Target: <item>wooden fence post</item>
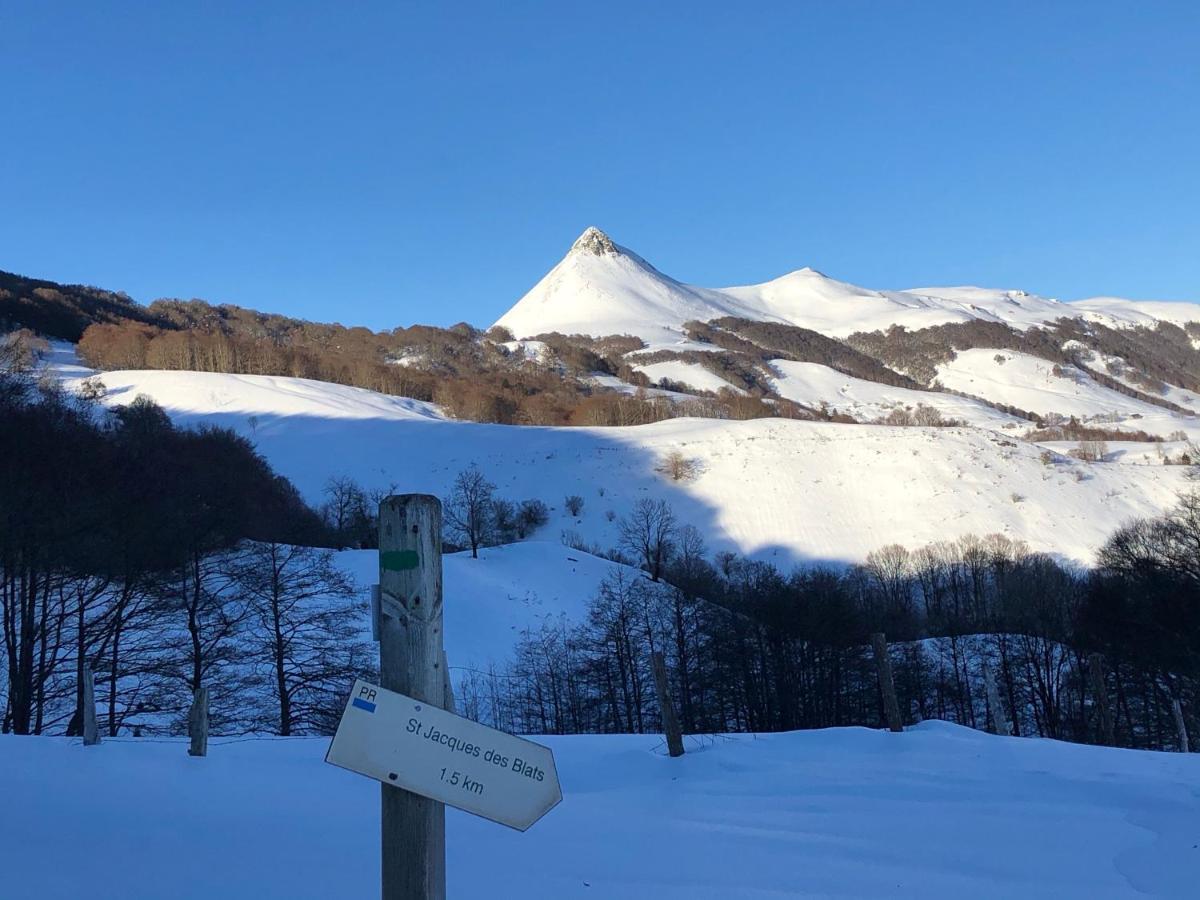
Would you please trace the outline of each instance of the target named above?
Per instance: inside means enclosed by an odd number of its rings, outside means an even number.
[[[684,748],[679,724],[669,690],[664,658],[661,652],[655,650],[652,654],[652,668],[663,727],[670,757],[678,757],[684,755]]]
[[[1189,739],[1182,711],[1181,700],[1177,697],[1173,697],[1171,702],[1173,717],[1177,732],[1179,752],[1184,753],[1190,752]]]
[[[101,742],[96,713],[94,694],[94,676],[89,664],[85,661],[82,668],[83,679],[82,684],[82,730],[84,747],[97,745]]]
[[[1094,652],[1088,656],[1088,667],[1093,698],[1098,713],[1100,733],[1103,743],[1109,746],[1116,746],[1115,732],[1104,675],[1102,655]]]
[[[209,725],[208,700],[208,687],[199,687],[194,692],[193,702],[189,712],[189,727],[190,745],[188,751],[188,756],[199,757],[205,757],[207,753],[207,748]]]
[[[1011,726],[1002,704],[990,666],[986,662],[982,665],[985,683],[985,688],[993,725],[993,733],[1004,736],[1012,736]]]
[[[872,643],[878,674],[879,683],[883,704],[883,710],[888,726],[892,732],[902,732],[903,728],[891,668],[886,639],[884,633],[873,633],[872,638]]]
[[[443,667],[442,600],[442,513],[440,500],[431,495],[409,494],[387,497],[379,506],[380,634],[380,678],[382,687],[439,707],[445,702],[445,674]],[[388,784],[381,785],[381,875],[383,900],[445,900],[444,805]]]

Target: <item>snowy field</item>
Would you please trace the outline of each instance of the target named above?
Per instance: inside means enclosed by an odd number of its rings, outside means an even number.
[[[858,728],[689,740],[687,756],[670,761],[656,736],[575,736],[538,739],[554,748],[565,800],[524,835],[450,809],[447,815],[448,889],[450,898],[652,898],[656,900],[805,897],[1052,898],[1195,897],[1200,858],[1200,757],[1088,747],[1035,739],[1000,738],[929,721],[901,735]],[[86,750],[74,738],[0,737],[0,861],[4,896],[16,900],[163,900],[378,897],[378,785],[323,763],[325,739],[218,739],[206,759],[190,759],[181,741],[112,740]]]

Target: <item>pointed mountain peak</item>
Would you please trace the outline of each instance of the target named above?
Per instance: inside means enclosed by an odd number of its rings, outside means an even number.
[[[620,255],[620,251],[607,234],[592,225],[586,229],[574,243],[571,248],[572,252],[584,252],[599,256],[611,255],[613,256]]]

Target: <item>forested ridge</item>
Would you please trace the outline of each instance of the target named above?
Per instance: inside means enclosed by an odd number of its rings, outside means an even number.
[[[818,363],[855,378],[907,389],[937,389],[936,368],[962,350],[983,347],[1015,350],[1079,369],[1106,388],[1179,412],[1188,412],[1162,396],[1167,385],[1200,390],[1200,323],[1115,328],[1071,318],[1024,330],[980,320],[908,331],[902,327],[836,339],[796,326],[731,318],[687,323],[687,336],[717,351],[660,350],[639,354],[644,343],[634,336],[537,335],[537,351],[529,352],[501,327],[485,332],[463,323],[447,328],[417,325],[382,331],[315,322],[202,300],[161,299],[141,307],[125,295],[87,286],[67,286],[0,272],[0,327],[77,342],[81,359],[97,369],[165,369],[310,378],[434,402],[455,418],[500,424],[613,426],[644,424],[680,416],[739,419],[779,416],[816,420],[855,421],[849,416],[784,400],[774,391],[771,359]],[[670,360],[697,364],[730,384],[715,395],[665,380],[654,384],[636,367]],[[594,376],[615,376],[634,392],[624,393],[596,385]],[[1045,425],[1038,413],[990,403],[1005,412]],[[671,400],[655,394],[652,387],[675,392]]]
[[[42,336],[75,342],[81,338],[85,330],[93,324],[135,322],[154,324],[158,321],[154,314],[134,301],[126,294],[83,285],[66,285],[0,271],[0,331],[10,331],[24,328]]]

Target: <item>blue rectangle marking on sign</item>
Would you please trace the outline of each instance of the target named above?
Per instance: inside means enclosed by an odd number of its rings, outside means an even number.
[[[370,713],[374,713],[376,709],[376,704],[367,701],[357,697],[352,700],[352,705],[357,708],[362,709]]]

